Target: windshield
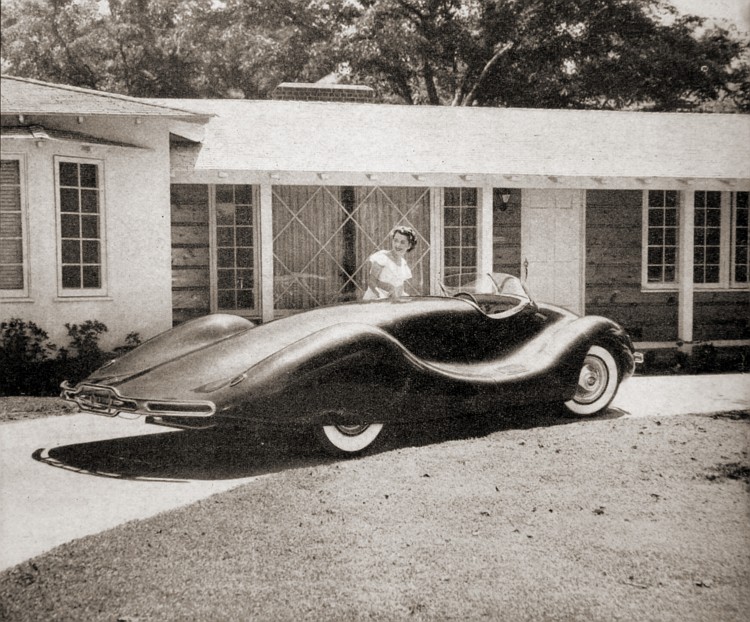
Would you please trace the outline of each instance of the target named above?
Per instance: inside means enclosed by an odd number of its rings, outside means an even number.
[[[529,295],[519,278],[507,273],[493,273],[489,274],[469,273],[446,275],[440,285],[443,296],[454,296],[462,292],[473,294],[502,295],[509,295],[529,300]]]

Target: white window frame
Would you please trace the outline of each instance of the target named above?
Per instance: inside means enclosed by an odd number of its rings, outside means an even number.
[[[29,244],[28,227],[28,214],[27,171],[25,154],[7,153],[3,152],[1,160],[6,161],[18,161],[19,171],[21,225],[22,261],[23,288],[17,289],[0,289],[0,298],[5,300],[10,299],[28,299],[30,294]]]
[[[729,253],[729,284],[732,289],[746,289],[750,288],[750,278],[745,282],[735,282],[735,256],[736,242],[735,237],[736,231],[737,209],[737,193],[742,192],[750,194],[748,190],[729,192],[729,200],[731,203],[731,221],[729,224],[729,235],[731,239]]]
[[[663,192],[668,189],[653,189],[644,190],[642,194],[642,224],[641,231],[642,235],[641,252],[641,285],[643,291],[675,291],[679,289],[679,233],[680,219],[682,216],[681,193],[676,190],[677,198],[677,212],[676,235],[677,254],[675,266],[675,280],[667,283],[663,282],[649,282],[648,277],[648,252],[649,218],[649,206],[648,197],[650,191],[656,191]]]
[[[728,291],[748,288],[748,283],[735,283],[734,278],[734,225],[736,218],[736,192],[721,191],[721,229],[719,281],[715,283],[692,283],[695,291]],[[665,283],[654,283],[648,281],[648,240],[649,226],[648,217],[649,213],[648,196],[649,190],[644,190],[642,200],[641,291],[655,292],[660,291],[679,291],[679,268],[675,274],[675,282]],[[678,207],[677,266],[679,267],[682,249],[679,245],[679,221],[684,215],[684,206],[681,201],[682,192],[678,192]],[[708,192],[708,190],[697,188],[688,192]],[[667,189],[650,189],[660,191]]]
[[[62,299],[100,298],[108,296],[107,240],[106,231],[105,175],[104,160],[60,155],[53,158],[54,166],[56,218],[57,272],[57,283],[58,297]],[[97,166],[99,201],[99,234],[101,267],[99,288],[64,288],[62,273],[62,237],[61,214],[60,181],[60,163],[92,164]]]
[[[218,312],[252,318],[261,317],[261,289],[262,285],[260,272],[261,268],[260,239],[260,208],[259,204],[260,198],[259,185],[250,183],[233,182],[225,184],[209,184],[209,236],[210,310],[213,314]],[[223,185],[246,185],[251,186],[253,217],[253,259],[254,265],[253,269],[254,289],[253,295],[254,307],[250,309],[220,309],[218,305],[218,279],[219,275],[218,258],[218,234],[216,193],[217,187]]]

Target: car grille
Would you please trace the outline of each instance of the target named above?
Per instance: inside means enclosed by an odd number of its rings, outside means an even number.
[[[82,411],[109,416],[115,416],[121,413],[129,413],[146,416],[155,414],[188,417],[209,417],[215,413],[215,405],[208,401],[197,401],[193,402],[160,400],[150,400],[126,397],[122,397],[113,388],[104,386],[83,384],[73,387],[66,382],[61,385],[62,391],[61,397],[77,404]]]

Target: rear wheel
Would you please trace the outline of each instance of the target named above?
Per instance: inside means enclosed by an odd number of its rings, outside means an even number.
[[[616,394],[619,382],[618,366],[612,354],[605,348],[601,346],[592,346],[587,353],[580,371],[575,393],[572,399],[564,403],[567,410],[574,415],[585,416],[599,414],[607,408]]]
[[[373,444],[381,432],[383,424],[371,424],[339,425],[328,425],[319,427],[319,437],[325,449],[335,455],[355,455]]]

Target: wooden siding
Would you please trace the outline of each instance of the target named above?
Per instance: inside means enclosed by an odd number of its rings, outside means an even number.
[[[173,325],[210,312],[210,270],[209,247],[209,186],[198,184],[172,184],[171,189],[172,277]]]
[[[586,313],[604,315],[621,323],[636,341],[677,341],[678,303],[678,291],[660,292],[641,292],[641,260],[642,192],[626,190],[588,190],[587,195],[586,228]],[[750,294],[746,291],[723,291],[713,292],[696,290],[694,296],[694,320],[693,339],[697,341],[750,338]]]
[[[497,197],[493,197],[493,272],[500,272],[512,274],[520,277],[521,259],[521,193],[520,189],[513,189],[511,194],[506,211],[501,210],[502,201]]]
[[[677,340],[678,292],[641,292],[641,253],[642,191],[621,190],[588,190],[587,194],[586,223],[586,313],[603,315],[621,323],[636,341],[672,341]]]

